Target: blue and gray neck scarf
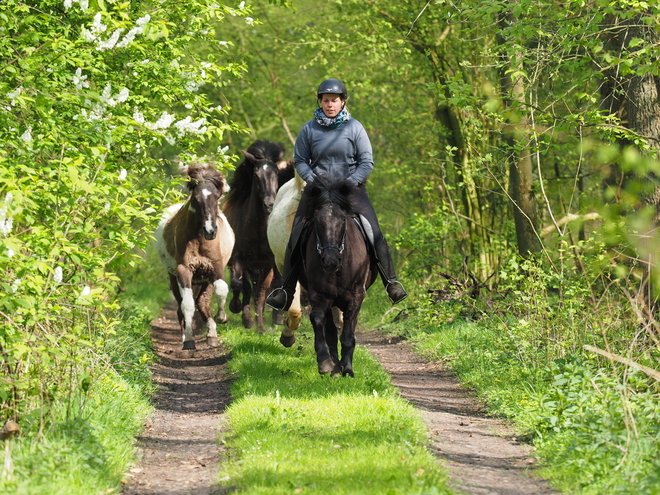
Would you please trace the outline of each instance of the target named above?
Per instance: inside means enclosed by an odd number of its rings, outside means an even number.
[[[326,127],[335,128],[339,127],[350,119],[350,114],[347,108],[345,107],[334,117],[330,118],[323,113],[322,108],[318,107],[314,112],[314,116],[317,122],[322,126]]]

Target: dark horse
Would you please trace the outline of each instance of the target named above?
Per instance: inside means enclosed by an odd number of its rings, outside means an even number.
[[[190,195],[186,202],[173,205],[166,210],[155,234],[159,257],[169,273],[171,290],[178,304],[178,317],[183,336],[183,349],[196,349],[193,337],[193,318],[196,306],[208,328],[207,343],[211,346],[218,346],[216,322],[224,323],[228,321],[224,308],[228,290],[224,277],[224,271],[234,244],[234,235],[226,218],[219,209],[219,202],[226,189],[226,183],[223,174],[208,164],[185,167],[181,173],[189,177],[187,185]],[[218,309],[215,319],[211,317],[210,300],[214,291],[218,299]]]
[[[230,185],[230,191],[223,209],[234,231],[236,239],[229,265],[232,271],[231,288],[233,294],[229,307],[232,312],[237,313],[242,312],[242,322],[247,329],[254,325],[250,304],[253,298],[257,317],[257,328],[260,333],[264,333],[264,320],[263,315],[266,292],[270,286],[275,274],[274,256],[270,248],[267,237],[267,224],[278,189],[289,174],[293,178],[292,163],[282,162],[285,151],[283,145],[265,140],[257,140],[244,153],[245,159],[236,169]]]
[[[371,286],[378,274],[377,267],[369,253],[367,243],[351,206],[351,199],[357,186],[347,181],[329,184],[321,177],[317,177],[304,193],[308,195],[306,215],[308,222],[309,236],[304,249],[304,269],[299,281],[307,290],[311,308],[310,319],[314,330],[318,369],[320,374],[331,373],[333,377],[340,374],[354,376],[352,360],[355,346],[355,331],[358,315],[367,290]],[[338,330],[333,320],[332,307],[338,307],[343,313],[343,330],[341,334],[341,361],[338,356]]]

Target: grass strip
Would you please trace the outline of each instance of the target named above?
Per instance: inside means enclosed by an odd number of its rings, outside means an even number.
[[[231,449],[219,475],[223,486],[244,494],[336,493],[341,494],[448,494],[447,478],[437,461],[426,449],[428,439],[425,426],[418,412],[400,396],[382,367],[364,348],[358,347],[355,354],[355,378],[334,378],[318,375],[311,329],[298,331],[296,344],[290,350],[282,347],[276,334],[260,335],[231,327],[222,334],[232,349],[231,370],[237,374],[231,390],[235,400],[228,409],[230,432],[224,440]]]

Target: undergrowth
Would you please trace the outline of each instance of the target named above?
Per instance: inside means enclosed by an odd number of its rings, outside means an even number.
[[[510,283],[499,292],[485,295],[476,301],[466,297],[438,300],[420,289],[397,318],[387,318],[380,326],[383,331],[411,339],[419,353],[432,360],[448,363],[466,386],[474,388],[493,414],[512,419],[522,436],[535,446],[542,474],[565,493],[591,495],[634,493],[651,495],[660,493],[660,392],[658,384],[637,368],[623,366],[584,349],[585,344],[650,365],[657,361],[657,351],[643,341],[643,328],[633,314],[628,299],[614,297],[612,291],[595,301],[583,280],[554,280],[540,269],[527,266],[524,272],[512,269]]]

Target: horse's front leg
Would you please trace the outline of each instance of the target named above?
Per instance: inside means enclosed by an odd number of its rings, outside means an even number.
[[[212,296],[214,291],[214,286],[208,283],[204,283],[201,287],[199,294],[197,298],[196,305],[202,317],[203,321],[207,328],[207,344],[212,347],[218,347],[218,342],[216,324],[215,320],[212,318],[210,305]]]
[[[295,332],[300,326],[302,318],[302,312],[300,298],[301,288],[300,284],[297,284],[292,303],[288,311],[284,324],[284,328],[280,337],[281,344],[286,347],[291,347],[295,342]]]
[[[176,278],[177,286],[181,298],[179,306],[183,319],[183,350],[192,350],[196,348],[193,338],[193,320],[195,309],[195,302],[192,287],[192,274],[189,269],[183,265],[178,265]]]
[[[244,327],[249,329],[253,327],[254,323],[252,315],[251,305],[252,293],[252,283],[250,274],[246,272],[243,274],[241,287],[242,289],[242,305],[241,309],[242,315],[242,322]]]
[[[256,288],[256,292],[254,296],[254,300],[257,322],[257,331],[260,333],[265,333],[264,318],[264,313],[266,293],[272,282],[273,276],[273,269],[271,269],[266,272],[265,270],[259,270],[255,284]]]
[[[349,376],[354,377],[353,364],[353,358],[355,346],[355,330],[357,323],[358,314],[361,306],[361,298],[360,301],[352,304],[343,315],[343,330],[340,337],[341,345],[341,361],[340,363],[343,376]]]
[[[217,323],[226,324],[229,320],[225,310],[226,301],[229,293],[229,288],[227,284],[224,279],[220,278],[214,281],[213,283],[217,300],[218,308],[214,319]]]
[[[333,375],[341,373],[341,369],[336,361],[334,361],[330,353],[330,350],[326,341],[326,334],[325,330],[326,322],[326,317],[329,307],[326,305],[321,306],[317,305],[313,305],[310,315],[310,320],[314,330],[315,339],[314,343],[317,359],[318,370],[320,374],[330,373]]]
[[[338,346],[338,331],[333,318],[333,309],[331,308],[326,312],[325,323],[325,340],[328,346],[330,354],[335,364],[339,365]],[[338,366],[332,371],[332,376],[339,376],[341,371]]]
[[[229,308],[232,313],[240,313],[242,308],[240,296],[243,289],[244,269],[241,260],[233,257],[229,265],[230,266],[231,278],[230,285],[231,283],[232,298],[229,305]]]

